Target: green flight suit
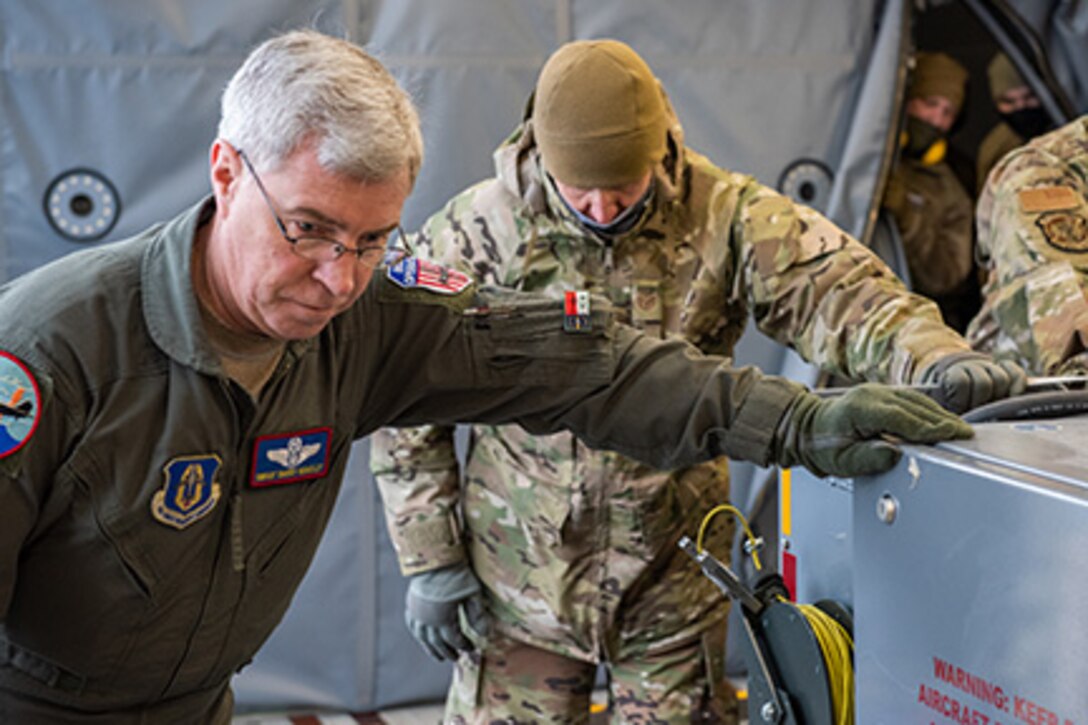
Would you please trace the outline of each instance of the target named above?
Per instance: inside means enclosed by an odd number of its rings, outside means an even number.
[[[597,299],[585,330],[564,333],[561,304],[469,287],[451,296],[398,285],[377,275],[359,301],[314,338],[291,343],[257,400],[225,375],[202,326],[189,268],[195,231],[214,211],[209,200],[127,241],[74,253],[0,287],[0,391],[13,409],[0,419],[0,721],[128,724],[221,721],[230,711],[229,680],[253,655],[281,619],[318,545],[341,483],[352,442],[385,425],[519,422],[539,435],[569,427],[595,446],[611,446],[660,466],[685,465],[726,453],[767,463],[776,423],[801,388],[750,369],[737,371],[680,343],[663,344],[612,322],[605,303]]]

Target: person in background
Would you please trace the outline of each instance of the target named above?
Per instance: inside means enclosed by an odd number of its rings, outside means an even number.
[[[320,542],[346,468],[352,441],[382,426],[469,421],[522,424],[539,435],[570,429],[592,446],[611,447],[655,465],[692,464],[724,453],[843,475],[886,469],[900,453],[885,435],[922,442],[969,436],[971,427],[917,393],[872,386],[835,400],[821,400],[797,385],[616,324],[602,300],[581,300],[574,311],[544,297],[478,289],[467,277],[405,255],[394,246],[403,205],[420,169],[423,145],[415,107],[384,66],[354,44],[312,31],[295,31],[270,39],[251,52],[224,90],[219,128],[209,154],[211,194],[177,216],[131,239],[74,253],[0,286],[0,538],[0,721],[41,724],[230,723],[232,710],[231,677],[249,662],[282,617]]]
[[[1088,116],[1082,116],[1009,152],[993,167],[978,203],[977,216],[979,255],[987,275],[982,308],[971,323],[966,334],[973,346],[1003,360],[1014,361],[1035,375],[1088,373],[1088,171]]]
[[[653,338],[689,341],[705,352],[729,356],[750,318],[769,337],[794,347],[810,360],[856,380],[941,383],[957,411],[1019,390],[1023,372],[971,352],[963,338],[943,324],[933,303],[909,292],[878,258],[814,210],[794,203],[747,175],[723,169],[690,148],[663,88],[643,59],[628,44],[606,39],[566,43],[545,62],[522,122],[494,154],[496,175],[459,193],[424,223],[414,242],[429,255],[485,284],[560,298],[592,292],[606,297],[624,320]],[[728,601],[675,544],[682,534],[694,534],[709,509],[729,499],[728,461],[723,457],[695,466],[650,466],[620,454],[594,451],[568,434],[541,436],[513,426],[475,425],[471,430],[465,469],[460,471],[451,426],[383,430],[371,437],[371,466],[385,502],[389,529],[404,574],[410,577],[406,608],[407,625],[436,659],[457,659],[446,710],[446,723],[586,722],[599,663],[607,668],[613,722],[736,722],[737,705],[723,668]],[[707,549],[721,553],[731,550],[733,523],[720,516],[706,536]],[[649,420],[671,396],[645,401]]]
[[[882,204],[895,220],[903,245],[913,290],[936,301],[945,321],[961,332],[978,307],[973,255],[972,201],[947,161],[948,133],[959,116],[964,99],[967,73],[961,64],[945,53],[922,52],[917,54],[908,82],[904,125],[899,156],[889,178]]]
[[[977,196],[981,196],[989,172],[1001,157],[1030,139],[1051,129],[1053,125],[1039,98],[1025,81],[1005,53],[997,52],[987,67],[989,86],[994,106],[1001,121],[990,130],[980,143],[977,159]]]

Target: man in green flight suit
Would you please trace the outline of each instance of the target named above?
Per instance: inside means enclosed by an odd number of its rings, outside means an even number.
[[[807,358],[856,380],[941,383],[956,410],[1016,391],[1023,373],[971,352],[963,339],[943,324],[933,303],[910,293],[876,257],[815,211],[795,204],[745,175],[721,169],[688,147],[664,91],[645,63],[629,46],[613,40],[569,42],[546,61],[523,122],[495,153],[496,176],[460,193],[424,224],[416,240],[425,252],[487,284],[563,298],[586,290],[607,297],[627,322],[655,338],[686,339],[705,351],[729,356],[750,316],[764,333],[799,350]],[[403,572],[411,577],[406,612],[409,627],[436,658],[458,658],[447,702],[447,723],[586,722],[598,662],[608,667],[612,713],[616,722],[733,722],[737,707],[723,671],[727,601],[675,545],[681,534],[694,532],[709,508],[728,499],[728,463],[724,458],[673,470],[656,469],[614,453],[595,452],[567,434],[539,436],[511,426],[474,425],[464,472],[459,471],[451,427],[384,430],[372,436],[372,467],[387,506],[387,519]],[[708,549],[729,552],[734,528],[729,522],[708,534]],[[644,415],[652,421],[662,400],[648,400]]]
[[[567,319],[561,304],[546,298],[478,288],[465,276],[389,249],[422,161],[422,138],[413,102],[378,61],[347,41],[308,30],[271,38],[252,52],[224,90],[219,132],[209,152],[211,193],[171,220],[128,239],[71,254],[0,286],[0,507],[0,721],[7,723],[115,725],[231,722],[231,677],[249,662],[284,614],[316,550],[338,494],[353,442],[381,426],[460,422],[519,423],[540,434],[569,429],[593,445],[613,448],[656,465],[688,465],[726,453],[846,475],[887,469],[900,453],[884,434],[925,442],[971,435],[970,427],[919,394],[874,386],[837,400],[821,400],[792,382],[732,367],[683,343],[658,341],[613,321],[601,300]]]

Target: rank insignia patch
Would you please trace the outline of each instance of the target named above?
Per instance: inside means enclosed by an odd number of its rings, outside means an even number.
[[[37,382],[26,366],[18,359],[9,353],[0,350],[0,459],[10,455],[23,447],[31,437],[40,420],[40,392]]]
[[[387,269],[387,278],[395,284],[405,289],[422,289],[443,294],[455,295],[468,287],[471,281],[469,277],[462,272],[414,257],[406,257]]]
[[[1049,212],[1041,215],[1036,219],[1036,223],[1039,227],[1050,245],[1064,252],[1071,253],[1081,253],[1088,252],[1088,220],[1081,213],[1065,212]]]
[[[172,459],[163,468],[165,480],[163,487],[152,496],[151,513],[157,521],[173,528],[184,529],[209,513],[220,499],[221,488],[215,477],[222,463],[216,454],[199,456],[184,456]]]
[[[265,436],[257,439],[254,448],[253,463],[250,484],[253,488],[293,483],[325,476],[329,465],[329,447],[333,429],[325,427],[311,430]]]

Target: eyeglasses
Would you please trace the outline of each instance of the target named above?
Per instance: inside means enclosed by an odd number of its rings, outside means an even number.
[[[320,263],[339,260],[346,253],[352,254],[358,263],[369,268],[392,265],[411,254],[410,248],[396,248],[398,243],[407,244],[403,230],[400,225],[379,234],[369,235],[377,242],[356,248],[346,245],[336,239],[309,233],[308,223],[293,220],[285,223],[278,213],[266,189],[248,158],[242,150],[238,148],[237,153],[254,179],[261,194],[270,210],[283,237],[292,247],[296,254],[308,260]],[[288,223],[300,232],[294,235],[288,232]]]

